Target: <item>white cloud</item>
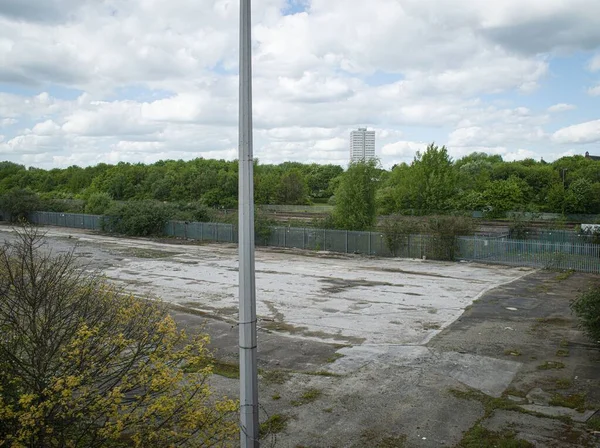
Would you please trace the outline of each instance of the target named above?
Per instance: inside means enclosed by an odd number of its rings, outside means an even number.
[[[311,0],[306,12],[284,16],[281,12],[287,0],[256,0],[253,5],[254,35],[254,94],[255,152],[261,160],[273,163],[289,159],[346,164],[349,130],[364,125],[377,130],[378,147],[384,164],[404,158],[410,160],[425,140],[447,141],[456,155],[479,147],[515,156],[546,150],[546,144],[562,145],[560,138],[550,139],[546,127],[551,115],[575,106],[559,103],[542,112],[527,106],[527,94],[537,88],[551,70],[551,55],[570,49],[588,50],[600,47],[599,2],[595,0],[506,0],[494,3],[463,0]],[[104,161],[144,161],[162,158],[237,157],[237,35],[239,2],[235,0],[141,0],[100,2],[92,0],[6,0],[0,3],[0,82],[44,93],[37,95],[0,93],[0,125],[5,136],[0,152],[17,161],[35,161],[46,166]],[[517,91],[517,101],[500,107],[488,97]],[[57,85],[71,89],[59,99],[50,94]],[[600,70],[600,55],[589,62],[590,70]]]
[[[547,112],[553,113],[557,113],[564,112],[572,110],[574,110],[578,107],[572,104],[560,103],[549,107]]]
[[[600,53],[598,53],[590,60],[589,65],[589,69],[593,72],[600,71]]]
[[[588,94],[592,96],[600,96],[600,85],[597,86],[589,89],[588,90]]]
[[[405,159],[412,159],[417,151],[424,151],[427,147],[428,144],[424,142],[399,141],[385,145],[382,149],[382,155],[387,156],[393,156],[394,158]]]
[[[592,143],[600,141],[600,120],[595,120],[563,128],[557,131],[553,135],[553,139],[559,143],[580,144]]]

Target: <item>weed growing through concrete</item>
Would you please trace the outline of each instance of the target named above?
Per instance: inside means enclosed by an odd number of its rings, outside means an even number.
[[[555,380],[555,384],[557,389],[568,389],[572,387],[573,386],[573,382],[571,379],[567,378],[559,378]]]
[[[286,383],[290,379],[291,373],[280,370],[274,370],[262,372],[262,379],[265,384],[276,384],[281,385]]]
[[[553,406],[558,406],[570,408],[575,409],[580,412],[584,412],[586,407],[585,402],[586,394],[574,394],[566,396],[559,394],[555,394],[549,404]]]
[[[504,351],[504,355],[507,356],[513,356],[518,357],[516,356],[521,356],[522,353],[518,350],[516,349],[508,349]]]
[[[546,362],[538,366],[537,365],[537,370],[542,370],[563,369],[565,366],[565,364],[561,362],[550,361],[546,361]]]
[[[282,432],[286,429],[289,417],[284,415],[279,414],[275,414],[270,416],[267,420],[260,424],[259,433],[261,439],[268,435],[272,434],[276,434]]]
[[[562,281],[566,280],[572,276],[575,272],[574,270],[568,270],[566,271],[561,273],[556,276],[555,279],[557,281]]]
[[[311,403],[315,401],[322,396],[322,391],[316,388],[312,388],[306,390],[299,398],[299,399],[291,401],[291,406],[300,406]]]
[[[568,357],[569,355],[569,350],[565,349],[558,349],[556,353],[556,356],[559,357]]]
[[[481,426],[481,424],[477,424],[466,432],[458,446],[458,447],[463,448],[495,447],[502,448],[528,448],[535,446],[528,441],[517,439],[514,432],[507,431],[502,433],[491,431]]]

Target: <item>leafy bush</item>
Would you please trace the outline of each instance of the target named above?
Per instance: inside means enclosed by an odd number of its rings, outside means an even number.
[[[429,219],[426,223],[426,232],[432,236],[432,240],[428,247],[428,257],[433,259],[442,260],[455,260],[458,247],[457,238],[459,236],[473,235],[475,226],[472,218],[460,216],[437,216]]]
[[[211,215],[210,211],[206,206],[201,203],[197,202],[188,203],[179,205],[179,211],[174,215],[174,219],[182,221],[195,222],[211,222]]]
[[[13,189],[0,196],[0,210],[6,214],[4,218],[13,222],[17,222],[21,220],[28,220],[30,213],[40,210],[41,204],[40,198],[36,193],[23,189]]]
[[[85,212],[89,214],[96,215],[104,215],[107,210],[111,207],[113,201],[111,196],[107,193],[95,193],[90,196],[86,202],[85,208]]]
[[[583,293],[575,300],[571,304],[572,311],[577,315],[580,320],[580,325],[589,337],[595,342],[600,342],[600,286],[596,286]]]
[[[177,328],[164,305],[123,294],[100,277],[78,268],[73,251],[56,256],[45,250],[42,236],[33,228],[26,228],[18,233],[16,241],[0,249],[0,389],[0,440],[10,447],[121,447],[212,446],[234,437],[237,432],[236,403],[228,399],[214,400],[207,383],[211,370],[206,335],[189,338]]]
[[[407,243],[407,237],[411,235],[420,233],[422,226],[420,222],[410,217],[406,217],[399,215],[392,215],[387,217],[383,220],[381,225],[386,243],[388,248],[394,257],[397,256],[402,247],[405,247]]]
[[[176,215],[177,210],[173,205],[152,201],[131,201],[126,203],[115,203],[106,211],[106,215],[103,219],[102,226],[103,230],[111,232],[133,236],[144,236],[163,235],[165,224]]]

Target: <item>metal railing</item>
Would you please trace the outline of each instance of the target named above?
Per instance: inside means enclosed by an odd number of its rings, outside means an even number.
[[[453,254],[456,259],[506,265],[567,270],[571,269],[582,272],[600,273],[600,245],[580,243],[578,239],[562,236],[553,240],[513,240],[503,237],[457,237]],[[435,258],[439,255],[440,241],[429,235],[411,235],[401,238],[394,255],[388,247],[384,234],[380,232],[362,232],[309,228],[281,227],[272,227],[266,235],[256,234],[256,245],[265,246],[387,257],[395,256],[402,258]],[[211,242],[230,243],[236,244],[238,236],[235,226],[231,224],[172,221],[167,221],[163,232],[167,236]],[[36,224],[95,230],[103,230],[103,216],[92,215],[46,212],[36,212],[31,214],[30,221]]]

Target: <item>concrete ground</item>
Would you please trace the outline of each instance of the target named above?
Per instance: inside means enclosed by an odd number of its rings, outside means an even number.
[[[519,438],[541,447],[597,446],[598,439],[588,431],[600,398],[600,353],[581,334],[567,307],[570,299],[600,277],[579,274],[571,275],[475,264],[382,259],[294,251],[258,250],[256,263],[259,325],[260,398],[263,418],[282,423],[266,437],[264,446],[299,447],[451,447],[470,440],[472,446],[496,446],[496,438]],[[218,359],[224,365],[237,363],[237,258],[234,246],[171,244],[143,239],[114,238],[77,230],[48,228],[49,246],[60,252],[76,244],[81,259],[137,294],[157,296],[176,305],[172,312],[179,324],[191,331],[208,331]],[[215,374],[213,384],[219,394],[238,396],[238,380]],[[10,228],[0,228],[0,239],[11,238]]]

